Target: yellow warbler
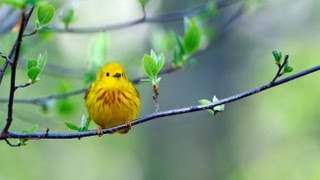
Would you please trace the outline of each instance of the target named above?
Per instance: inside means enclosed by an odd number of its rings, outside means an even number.
[[[86,106],[90,117],[98,126],[98,134],[102,136],[102,128],[108,128],[116,126],[125,123],[129,126],[125,129],[116,132],[123,134],[127,133],[130,129],[131,124],[129,123],[133,120],[137,118],[139,112],[140,106],[140,99],[139,94],[133,84],[129,81],[121,64],[115,62],[111,62],[103,66],[99,71],[96,76],[96,80],[92,83],[86,92],[84,97]]]

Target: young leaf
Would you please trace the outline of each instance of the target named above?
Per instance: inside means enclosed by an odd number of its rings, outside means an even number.
[[[292,67],[288,65],[284,67],[284,71],[285,73],[289,73],[293,71],[293,67]]]
[[[104,33],[99,33],[95,38],[91,46],[91,65],[99,66],[106,60],[107,56],[107,35]]]
[[[185,54],[186,51],[185,50],[184,43],[182,37],[180,36],[176,33],[174,33],[176,41],[178,45],[179,55],[181,55],[181,56]]]
[[[31,81],[35,81],[37,78],[41,71],[38,67],[33,67],[29,69],[27,73],[28,76]]]
[[[47,59],[47,53],[46,50],[44,54],[40,54],[37,61],[37,66],[40,70],[41,71],[42,71],[46,63]]]
[[[80,131],[80,128],[76,125],[70,122],[64,122],[64,123],[69,129],[77,131]]]
[[[199,99],[199,104],[203,105],[207,105],[212,103],[212,102],[206,99],[201,99],[200,101]],[[211,109],[206,110],[212,115],[214,115],[214,111]]]
[[[72,6],[71,6],[64,8],[62,11],[61,15],[59,17],[60,21],[64,23],[66,25],[68,25],[73,21],[74,17],[74,10]]]
[[[83,132],[81,131],[87,131],[89,127],[91,120],[90,118],[85,116],[86,115],[83,115],[81,121],[81,123],[79,131]]]
[[[31,127],[27,129],[22,130],[23,133],[32,133],[37,132],[39,125],[40,124],[36,124]]]
[[[272,53],[277,64],[280,63],[282,57],[282,53],[280,51],[274,50],[273,49]]]
[[[4,3],[6,3],[14,7],[22,9],[25,8],[26,2],[27,4],[26,0],[4,0]]]
[[[150,0],[138,0],[142,6],[145,6],[148,2]]]
[[[224,109],[225,105],[223,104],[221,105],[215,106],[213,109],[216,115],[218,112],[222,112]],[[218,101],[218,98],[215,96],[213,96],[212,102],[214,102]]]
[[[206,99],[203,99],[199,100],[199,103],[202,105],[207,105],[212,103],[212,102]]]
[[[197,26],[195,21],[194,20],[192,21],[185,21],[187,25],[185,26],[189,28],[187,29],[185,34],[183,38],[183,41],[185,49],[188,53],[191,53],[198,49],[199,46],[201,41],[201,32],[198,26]]]
[[[144,69],[146,73],[146,74],[150,79],[154,79],[156,76],[157,69],[157,65],[155,61],[150,55],[146,54],[143,57],[143,63]]]
[[[37,20],[40,26],[41,26],[50,22],[54,15],[55,11],[54,7],[51,5],[43,5],[38,8],[37,15]]]
[[[32,68],[37,66],[37,60],[33,59],[31,59],[27,61],[27,70],[31,69]]]
[[[218,4],[214,1],[210,0],[206,5],[206,12],[208,16],[212,16],[216,14],[217,12],[217,8],[218,10],[217,5]]]
[[[162,53],[158,55],[157,60],[158,60],[157,63],[157,69],[156,74],[158,74],[161,70],[165,63],[165,57],[163,53]]]

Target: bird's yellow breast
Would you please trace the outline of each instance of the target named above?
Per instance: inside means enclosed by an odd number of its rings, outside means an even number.
[[[86,100],[86,104],[90,118],[94,120],[94,122],[103,128],[108,128],[116,126],[128,122],[137,118],[140,107],[140,102],[139,95],[137,91],[133,85],[129,82],[122,86],[118,86],[111,88],[107,88],[96,84],[92,84],[88,90],[87,94],[85,98]]]

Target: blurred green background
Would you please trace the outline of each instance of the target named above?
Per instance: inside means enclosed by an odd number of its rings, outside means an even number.
[[[320,179],[320,100],[319,72],[236,102],[226,105],[225,111],[213,117],[205,111],[162,118],[135,126],[127,135],[105,135],[101,138],[97,137],[84,138],[80,140],[48,140],[30,141],[27,146],[19,148],[11,148],[4,142],[0,142],[0,179],[167,179],[253,179]],[[319,16],[320,2],[316,0],[293,1],[289,0],[244,0],[217,11],[217,15],[209,21],[209,26],[217,31],[208,48],[197,55],[197,62],[177,72],[163,76],[160,85],[160,110],[166,110],[198,104],[199,99],[216,97],[223,98],[236,94],[270,81],[277,71],[271,52],[276,48],[289,55],[295,73],[319,64]],[[27,88],[17,90],[16,98],[32,98],[79,88],[84,86],[83,75],[89,65],[90,45],[95,34],[52,33],[48,35],[37,35],[24,39],[21,60],[32,57],[36,58],[38,54],[47,50],[48,62],[39,82]],[[183,32],[183,24],[180,20],[174,22],[141,24],[123,29],[108,31],[109,46],[107,53],[108,59],[118,60],[125,64],[130,79],[140,77],[144,74],[141,63],[142,56],[152,48],[160,52],[152,41],[155,32],[161,29],[171,29],[180,33]],[[67,105],[62,108],[58,106],[61,101],[52,101],[46,113],[37,105],[14,104],[14,120],[11,130],[20,131],[38,123],[40,131],[45,131],[48,126],[52,132],[61,132],[72,131],[63,125],[65,121],[79,123],[82,115],[86,113],[82,93],[61,102]],[[76,19],[70,27],[88,27],[125,22],[142,16],[137,0],[108,1],[98,0],[67,1],[53,1],[57,9],[71,4],[75,7]],[[147,15],[153,15],[193,7],[207,1],[186,0],[188,1],[151,0],[146,7]],[[141,95],[142,104],[140,116],[152,113],[154,109],[150,84],[141,84],[136,86]],[[15,40],[16,32],[0,33],[0,51],[7,53]],[[0,98],[8,97],[9,75],[6,75],[0,88]],[[25,83],[27,79],[24,62],[19,65],[17,83]],[[0,103],[1,128],[5,124],[7,103]],[[229,24],[230,19],[239,8],[243,8],[241,13]],[[56,17],[53,24],[63,27]],[[93,123],[89,129],[97,128]],[[171,54],[167,54],[167,60],[171,58]]]

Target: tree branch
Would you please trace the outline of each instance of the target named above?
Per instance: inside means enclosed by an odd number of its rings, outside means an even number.
[[[120,29],[132,26],[143,23],[159,23],[175,21],[181,20],[185,17],[188,17],[193,16],[197,14],[206,10],[207,4],[206,2],[205,4],[199,5],[194,7],[181,10],[157,15],[148,17],[146,14],[144,8],[143,11],[143,16],[137,19],[122,23],[113,24],[109,24],[97,27],[92,27],[72,28],[68,27],[67,29],[59,27],[52,25],[53,29],[54,32],[61,33],[93,33],[105,31],[110,30]],[[233,0],[231,1],[218,1],[217,4],[217,9],[221,9],[242,1],[243,0]]]
[[[23,35],[24,34],[22,34],[20,38],[19,39],[20,31],[23,33],[29,20],[32,14],[34,7],[31,7],[26,11],[25,18],[24,22],[22,22],[19,32],[18,38],[16,40],[11,50],[10,51],[8,56],[5,56],[9,59],[13,59],[12,58],[16,52],[18,44],[21,43]],[[6,61],[3,66],[0,70],[0,87],[1,85],[5,71],[7,70],[8,65],[10,65],[9,61]],[[26,23],[24,23],[25,21]]]
[[[47,101],[53,99],[62,99],[67,98],[71,96],[77,95],[83,93],[87,90],[88,87],[84,87],[79,89],[60,94],[53,94],[41,97],[28,99],[21,99],[23,98],[18,99],[14,99],[15,104],[16,103],[31,104],[42,105]],[[159,73],[160,75],[167,74],[174,72],[179,70],[181,68],[175,68],[171,67],[169,68],[164,70]],[[141,83],[141,79],[145,79],[148,77],[144,76],[142,77],[133,79],[131,82],[134,84],[138,84]],[[0,101],[0,103],[4,103],[8,102],[8,99],[1,98]],[[20,86],[24,87],[24,85],[22,85]]]
[[[33,11],[33,7],[32,6],[27,17],[24,11],[21,12],[21,24],[18,36],[15,44],[15,48],[11,48],[14,49],[15,49],[14,58],[11,67],[11,72],[10,89],[8,105],[7,117],[7,121],[1,133],[2,134],[6,134],[10,127],[13,120],[13,106],[14,96],[16,89],[17,89],[15,85],[16,75],[16,70],[19,58],[20,50],[22,42],[23,34],[26,26],[31,15]]]
[[[310,68],[287,77],[271,82],[262,85],[247,91],[222,99],[207,105],[196,105],[177,109],[162,111],[144,116],[132,121],[131,125],[134,126],[145,122],[163,117],[171,116],[209,109],[211,109],[219,105],[226,104],[236,101],[255,94],[260,93],[263,91],[277,86],[288,82],[302,77],[320,70],[320,65]],[[59,133],[53,133],[43,132],[31,133],[13,132],[9,132],[0,136],[0,139],[18,139],[18,138],[34,140],[37,139],[72,139],[85,137],[94,136],[98,135],[96,130],[91,130],[83,132]],[[107,129],[103,129],[103,134],[110,134],[122,129],[127,128],[127,124],[123,124],[115,127],[109,128]]]
[[[53,94],[41,97],[36,98],[22,99],[15,99],[14,101],[15,103],[32,104],[43,106],[44,105],[46,101],[53,99],[61,99],[76,95],[83,93],[87,90],[87,87],[83,87],[78,89],[61,94]],[[227,31],[228,27],[239,17],[241,16],[244,11],[243,12],[243,7],[242,7],[232,15],[224,24],[221,31],[217,36],[215,39],[215,41],[219,40]],[[160,72],[159,75],[169,74],[181,69],[179,67],[173,68],[175,67],[170,67]],[[204,52],[211,47],[214,43],[210,43],[210,45],[204,49],[201,50],[197,52],[192,56],[194,57],[199,56],[200,54]],[[148,77],[145,76],[131,80],[132,83],[137,84],[141,83],[141,79],[145,79]],[[0,98],[0,103],[3,103],[8,102],[8,99],[2,98]],[[55,67],[53,68],[57,68],[59,67]],[[230,4],[232,4],[231,1]]]

